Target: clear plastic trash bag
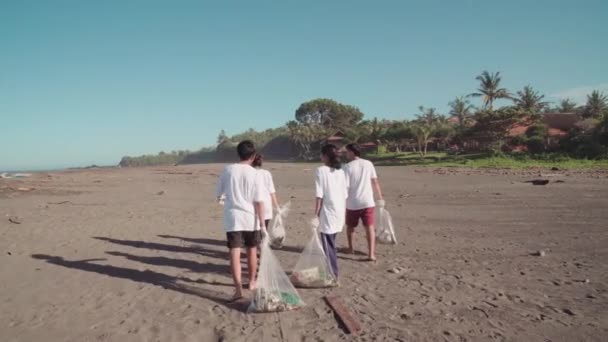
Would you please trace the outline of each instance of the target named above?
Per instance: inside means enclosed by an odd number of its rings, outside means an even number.
[[[278,260],[270,247],[268,234],[263,240],[260,246],[261,250],[260,265],[258,274],[257,287],[254,291],[253,298],[247,311],[260,313],[267,312],[277,312],[291,310],[299,308],[305,305],[298,293],[283,270]]]
[[[289,212],[290,208],[290,201],[279,208],[278,212],[273,219],[270,225],[268,232],[270,236],[270,243],[273,248],[280,248],[282,247],[286,237],[286,231],[284,222]]]
[[[337,286],[337,280],[331,269],[328,259],[323,249],[318,229],[318,220],[311,221],[311,237],[301,254],[293,270],[290,278],[292,283],[297,287],[308,288],[321,288]]]
[[[385,201],[378,201],[375,209],[376,231],[376,238],[378,242],[386,244],[397,244],[397,242],[395,234],[391,216],[389,212],[385,208]]]

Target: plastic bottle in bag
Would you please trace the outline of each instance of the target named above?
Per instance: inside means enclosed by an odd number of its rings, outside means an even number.
[[[260,265],[258,275],[257,288],[254,292],[254,295],[247,312],[275,312],[291,310],[299,308],[305,305],[301,298],[280,265],[270,246],[268,234],[264,238],[261,244],[261,250]]]
[[[270,236],[270,243],[273,248],[280,248],[282,247],[286,237],[286,231],[284,221],[287,217],[290,207],[290,201],[280,208],[271,223],[268,232]]]
[[[397,242],[395,234],[391,216],[389,212],[385,208],[385,201],[378,201],[375,211],[376,227],[376,238],[378,242],[388,244],[397,244]]]
[[[318,230],[318,225],[312,222],[312,236],[302,252],[293,270],[290,278],[292,283],[297,287],[310,288],[320,288],[337,286],[337,281],[336,277],[333,273],[327,257],[322,246]]]

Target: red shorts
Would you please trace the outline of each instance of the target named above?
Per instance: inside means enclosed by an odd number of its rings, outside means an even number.
[[[374,218],[375,208],[371,207],[372,208],[368,208],[357,210],[352,210],[346,209],[346,225],[349,227],[356,227],[359,222],[360,218],[363,224],[363,225],[368,227],[374,225]]]

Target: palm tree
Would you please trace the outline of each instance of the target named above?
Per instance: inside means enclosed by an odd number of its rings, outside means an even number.
[[[608,96],[598,90],[594,90],[591,94],[587,96],[587,102],[584,109],[583,114],[584,117],[592,117],[597,118],[601,116],[608,108]]]
[[[549,102],[543,101],[545,96],[540,94],[536,91],[529,85],[526,85],[522,91],[517,91],[517,97],[513,99],[515,105],[526,113],[531,114],[535,114],[541,112],[543,108],[548,106]]]
[[[426,156],[427,152],[428,143],[430,139],[434,132],[435,127],[434,124],[429,124],[425,122],[419,121],[415,121],[410,124],[410,127],[413,133],[417,143],[419,155],[422,157]]]
[[[471,111],[475,108],[470,103],[465,97],[458,97],[453,101],[448,104],[451,108],[449,114],[458,118],[459,122],[459,125],[464,126],[469,122],[472,114]]]
[[[373,142],[379,144],[381,139],[383,138],[386,132],[386,128],[384,123],[380,121],[379,121],[377,117],[375,117],[369,124],[369,126],[368,139]]]
[[[447,118],[445,116],[438,113],[435,108],[426,108],[420,105],[419,109],[421,113],[416,115],[416,120],[411,122],[410,127],[415,137],[421,157],[426,156],[428,144],[431,138],[435,137],[444,141],[448,139],[451,131],[447,122]]]
[[[420,121],[429,124],[431,124],[437,121],[441,116],[442,115],[438,113],[435,108],[426,108],[423,106],[419,106],[420,113],[416,115],[417,121]]]
[[[226,133],[224,129],[222,129],[218,135],[217,140],[217,145],[221,145],[227,141],[229,140],[229,138]]]
[[[576,111],[577,107],[576,103],[571,100],[572,99],[567,98],[562,100],[561,99],[559,106],[557,107],[557,111],[561,113],[572,113]]]
[[[508,91],[504,88],[500,88],[501,77],[500,76],[500,72],[492,73],[487,72],[489,71],[483,71],[481,75],[477,76],[476,79],[480,82],[480,86],[475,93],[472,93],[468,96],[475,97],[481,97],[482,99],[484,108],[489,109],[491,112],[493,109],[493,104],[495,100],[506,98],[504,99],[512,98]]]

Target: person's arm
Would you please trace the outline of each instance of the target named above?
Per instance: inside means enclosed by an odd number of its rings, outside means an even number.
[[[254,195],[254,205],[256,213],[260,228],[265,235],[266,232],[265,222],[264,207],[264,196],[265,192],[264,183],[262,178],[258,172],[256,179]]]
[[[271,197],[273,206],[278,210],[280,209],[280,207],[278,199],[276,195],[276,193],[271,193]]]
[[[372,185],[376,194],[378,200],[383,200],[383,195],[381,189],[380,183],[378,179],[379,178],[374,178],[370,181],[372,181]]]
[[[371,180],[373,189],[376,194],[376,198],[379,200],[383,200],[383,195],[381,189],[380,183],[374,166],[373,166],[370,161],[371,171]]]
[[[320,170],[318,168],[315,175],[315,192],[316,196],[315,209],[315,217],[319,217],[322,206],[324,194],[323,189]]]
[[[266,229],[265,223],[264,208],[264,204],[261,200],[260,202],[255,202],[255,206],[257,218],[259,223],[259,227],[264,233]]]
[[[345,181],[344,194],[346,199],[348,199],[349,195],[350,187],[351,185],[349,173],[345,172]]]
[[[273,207],[278,211],[280,208],[279,202],[276,194],[276,190],[271,172],[267,172],[268,177],[267,178],[268,186],[268,190],[271,196],[272,204]]]
[[[315,212],[315,217],[320,217],[320,213],[322,206],[323,200],[324,199],[316,197]]]

